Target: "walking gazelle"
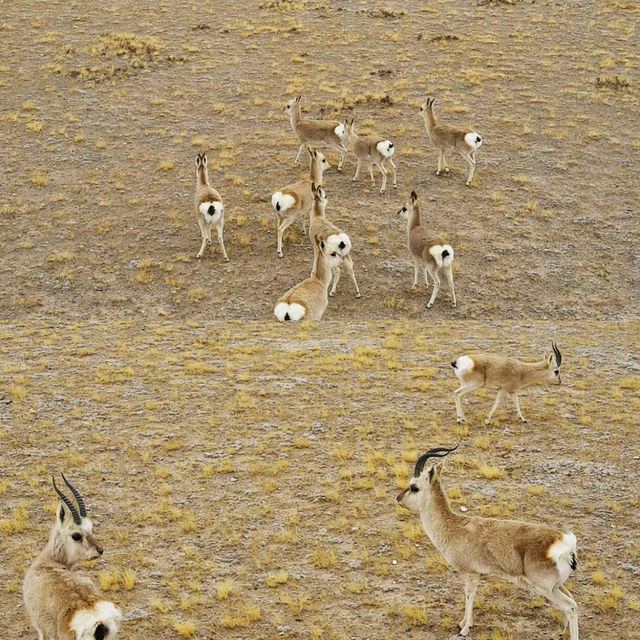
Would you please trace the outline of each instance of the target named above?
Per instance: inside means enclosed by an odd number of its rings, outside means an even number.
[[[224,210],[220,195],[209,183],[206,154],[198,154],[195,161],[196,171],[196,183],[195,204],[197,217],[202,239],[201,247],[196,257],[201,258],[207,245],[212,245],[211,232],[212,225],[216,228],[219,244],[225,261],[229,260],[226,251],[223,238],[224,220]]]

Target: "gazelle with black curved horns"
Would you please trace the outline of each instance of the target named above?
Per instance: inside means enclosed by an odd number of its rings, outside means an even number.
[[[553,384],[561,384],[560,370],[562,355],[556,344],[552,343],[553,353],[545,353],[544,358],[538,362],[527,363],[511,358],[488,354],[480,354],[469,356],[461,356],[451,363],[461,386],[454,392],[458,424],[465,420],[465,414],[462,405],[462,396],[485,386],[498,389],[494,403],[484,422],[488,425],[494,413],[506,394],[512,399],[518,415],[522,422],[527,422],[520,409],[518,393],[522,388],[538,383]]]
[[[422,266],[424,270],[425,286],[429,286],[428,273],[434,282],[434,286],[431,297],[426,306],[427,309],[431,308],[441,285],[439,271],[443,271],[447,279],[451,293],[452,307],[456,308],[456,298],[453,280],[452,265],[454,257],[453,248],[427,227],[422,224],[420,209],[416,192],[412,190],[409,201],[396,213],[407,220],[407,245],[411,256],[414,261],[414,273],[413,288],[417,288],[419,267]]]
[[[332,120],[315,120],[302,118],[300,105],[301,95],[289,101],[285,108],[285,112],[289,115],[291,126],[301,144],[294,162],[298,162],[300,155],[305,148],[318,147],[327,147],[341,153],[337,171],[341,170],[347,150],[342,139],[346,132],[344,123]]]
[[[212,245],[211,230],[213,225],[216,229],[219,243],[225,261],[229,261],[223,240],[224,218],[224,209],[219,192],[210,185],[209,181],[206,154],[198,154],[195,161],[197,180],[195,198],[195,205],[198,222],[202,238],[202,245],[196,257],[201,258],[207,245]]]
[[[445,492],[441,485],[442,462],[427,465],[428,458],[441,458],[458,448],[440,447],[433,448],[418,458],[409,487],[397,496],[400,505],[420,515],[424,529],[431,542],[445,558],[449,565],[464,575],[465,614],[460,624],[460,637],[465,638],[473,625],[473,604],[479,581],[482,576],[492,576],[518,584],[527,585],[562,610],[570,631],[570,640],[579,640],[577,606],[575,601],[564,584],[577,566],[576,537],[573,533],[566,533],[548,526],[520,521],[466,516],[452,512]]]
[[[438,151],[438,167],[435,175],[440,175],[442,169],[449,174],[449,168],[446,162],[445,153],[449,150],[454,150],[460,154],[469,166],[469,173],[466,183],[467,187],[473,179],[476,163],[475,153],[483,143],[481,136],[474,131],[469,129],[456,128],[446,125],[439,124],[436,120],[433,109],[434,98],[427,98],[426,102],[421,105],[420,110],[428,137]]]
[[[27,571],[23,583],[24,602],[32,624],[37,631],[39,640],[113,640],[117,637],[118,625],[123,616],[113,603],[102,596],[89,578],[76,570],[82,561],[98,558],[104,553],[94,536],[92,522],[87,516],[85,504],[80,494],[62,475],[63,481],[72,493],[76,501],[75,505],[57,486],[53,478],[53,486],[60,498],[55,521],[51,530],[48,543]]]

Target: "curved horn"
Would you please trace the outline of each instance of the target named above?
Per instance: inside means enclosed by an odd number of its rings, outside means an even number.
[[[557,368],[561,365],[562,358],[560,350],[558,348],[556,343],[552,342],[552,346],[555,356]]]
[[[438,447],[431,449],[424,454],[420,456],[416,462],[414,473],[414,477],[419,477],[423,470],[426,462],[428,458],[433,457],[443,457],[447,455],[451,452],[457,449],[459,445],[457,444],[452,448],[442,447]]]
[[[78,505],[80,517],[86,517],[87,514],[85,504],[81,495],[71,484],[65,477],[64,474],[61,474],[64,481],[67,486],[71,491]]]
[[[61,499],[68,508],[72,515],[75,524],[80,525],[81,523],[81,519],[75,507],[72,503],[59,489],[56,484],[53,475],[52,477],[53,487]]]

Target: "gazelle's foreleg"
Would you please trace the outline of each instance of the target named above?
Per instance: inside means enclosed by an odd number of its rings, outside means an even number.
[[[443,152],[441,149],[438,149],[438,161],[436,175],[440,176],[441,171]]]
[[[497,393],[494,403],[490,411],[485,420],[485,424],[489,424],[493,415],[495,411],[498,407],[502,400],[504,392],[501,388]]]
[[[354,181],[356,180],[359,174],[361,164],[361,160],[360,157],[357,157],[356,160],[357,162],[356,167],[356,171],[352,179]]]
[[[419,265],[418,260],[414,260],[414,278],[412,286],[413,290],[417,287],[418,283]]]
[[[298,163],[301,154],[303,150],[307,147],[307,144],[302,142],[299,148],[294,162]]]
[[[516,391],[516,393],[510,394],[510,396],[513,402],[516,409],[517,414],[523,423],[526,423],[527,421],[523,416],[520,407],[519,400],[518,396]]]
[[[460,623],[460,636],[466,636],[473,625],[473,605],[478,585],[480,580],[480,576],[476,574],[466,574],[464,587],[465,595],[465,614],[463,619]]]
[[[348,255],[342,260],[353,282],[356,292],[356,298],[360,298],[361,296],[358,284],[355,275],[354,270],[353,261],[350,255]]]
[[[371,181],[372,186],[375,186],[375,182],[373,172],[373,163],[371,160],[369,163],[369,170]]]
[[[450,265],[445,268],[445,274],[450,288],[452,300],[452,305],[454,308],[457,306],[455,293],[453,277],[452,270],[452,266]]]
[[[426,306],[427,310],[431,308],[434,302],[438,292],[441,285],[441,281],[436,269],[429,272],[431,276],[434,281],[434,286],[432,294],[430,299]]]
[[[338,282],[340,278],[340,266],[338,265],[332,268],[332,274],[333,282],[332,287],[329,293],[329,296],[333,297],[335,294],[336,289]]]

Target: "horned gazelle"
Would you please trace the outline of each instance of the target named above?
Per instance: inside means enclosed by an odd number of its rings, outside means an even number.
[[[440,482],[442,462],[425,466],[429,458],[445,456],[456,448],[437,447],[418,457],[409,487],[397,496],[397,500],[402,506],[420,515],[424,529],[431,542],[445,558],[449,565],[464,575],[465,614],[460,624],[460,636],[465,638],[473,624],[473,604],[479,581],[482,576],[492,576],[518,584],[527,584],[562,610],[570,631],[570,640],[579,640],[577,604],[565,586],[565,582],[577,566],[576,535],[541,525],[518,521],[466,516],[452,512]]]
[[[427,98],[426,102],[421,105],[420,112],[423,118],[427,134],[432,143],[438,149],[438,168],[435,175],[440,175],[442,169],[449,174],[449,168],[446,162],[445,154],[450,149],[459,153],[469,166],[469,173],[466,183],[467,187],[473,179],[476,163],[475,154],[482,144],[482,139],[476,132],[469,129],[462,129],[440,124],[436,121],[433,109],[434,98]]]
[[[321,242],[324,243],[330,253],[335,252],[341,261],[332,271],[333,277],[333,282],[329,296],[334,296],[340,276],[340,267],[343,263],[354,284],[357,299],[361,297],[360,292],[354,272],[353,261],[350,254],[352,246],[349,236],[326,218],[325,213],[327,201],[326,193],[322,187],[313,185],[314,201],[310,216],[309,236],[314,248],[314,270],[316,262],[315,255]],[[312,271],[312,275],[316,272]]]
[[[196,169],[196,183],[195,204],[197,217],[202,239],[201,247],[196,257],[201,258],[207,245],[212,245],[211,232],[212,225],[216,228],[218,239],[225,261],[229,260],[226,251],[223,238],[224,218],[224,209],[220,195],[217,190],[210,186],[208,175],[206,154],[198,154],[195,161]]]
[[[297,163],[304,148],[319,147],[327,147],[340,153],[340,161],[337,168],[340,172],[347,150],[342,139],[345,134],[345,125],[341,122],[330,120],[321,120],[303,119],[300,106],[301,94],[288,102],[284,111],[289,115],[291,126],[300,144],[295,160]]]
[[[286,186],[273,193],[271,201],[277,217],[277,252],[279,257],[283,258],[283,235],[287,228],[294,222],[298,215],[303,214],[303,227],[306,231],[306,216],[313,206],[313,198],[312,185],[322,185],[323,173],[332,166],[320,151],[309,149],[310,163],[310,177]]]
[[[417,194],[412,190],[409,201],[396,213],[407,220],[407,245],[411,256],[414,262],[414,273],[413,288],[417,287],[419,269],[421,265],[424,269],[425,287],[429,286],[428,273],[434,282],[433,292],[427,304],[427,309],[431,308],[441,285],[439,271],[443,271],[447,279],[451,293],[453,307],[456,307],[456,298],[453,280],[452,265],[454,257],[453,248],[427,227],[422,224],[420,208],[418,202]]]
[[[63,480],[75,498],[76,506],[57,486],[53,478],[53,486],[60,498],[55,522],[51,530],[48,543],[27,571],[23,584],[23,594],[27,611],[40,640],[112,640],[116,638],[119,622],[122,617],[120,611],[100,594],[89,578],[76,570],[81,561],[99,558],[104,551],[94,537],[92,521],[87,517],[85,504],[80,494],[62,475]]]
[[[462,356],[451,363],[461,386],[454,391],[458,424],[466,418],[462,405],[462,398],[465,394],[485,386],[498,389],[494,403],[485,420],[486,425],[490,422],[492,416],[506,393],[512,399],[521,422],[526,422],[520,410],[518,395],[520,389],[536,383],[561,384],[560,370],[562,356],[556,344],[552,343],[553,353],[546,353],[541,361],[527,363],[511,358],[487,354],[479,354],[471,356]]]

